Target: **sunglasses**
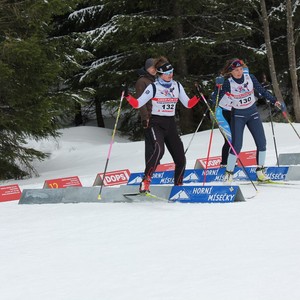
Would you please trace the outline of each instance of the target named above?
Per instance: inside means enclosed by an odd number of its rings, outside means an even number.
[[[169,75],[173,73],[174,69],[171,69],[171,70],[163,72],[162,73],[162,74]]]

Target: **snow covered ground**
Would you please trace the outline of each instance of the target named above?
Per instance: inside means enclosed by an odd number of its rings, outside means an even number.
[[[18,205],[17,201],[0,203],[0,295],[3,300],[131,300],[203,300],[287,300],[300,299],[300,182],[298,186],[258,187],[259,193],[255,198],[242,202],[223,204],[139,203],[101,203]],[[92,186],[97,173],[103,172],[112,134],[111,130],[85,126],[62,130],[63,136],[57,141],[44,141],[34,146],[52,154],[49,160],[34,164],[41,176],[21,181],[1,181],[0,186],[16,183],[22,188],[43,188],[44,180],[77,175],[84,186]],[[144,142],[131,142],[116,135],[109,163],[108,171],[128,169],[132,172],[143,171]],[[300,153],[300,141],[289,124],[274,123],[278,153]],[[196,134],[187,154],[187,168],[193,168],[197,158],[206,157],[210,131],[205,131]],[[264,123],[268,142],[267,166],[275,165],[276,157],[270,123]],[[215,129],[211,156],[219,156],[223,140],[219,132]],[[253,140],[246,130],[243,151],[255,149]],[[250,193],[253,186],[240,186],[243,193]],[[186,135],[181,138],[187,147],[192,135]],[[170,154],[166,153],[161,163],[171,162]],[[294,124],[295,128],[300,132],[300,124]]]

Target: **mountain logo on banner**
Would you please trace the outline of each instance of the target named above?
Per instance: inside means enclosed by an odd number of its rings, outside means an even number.
[[[189,196],[184,189],[182,190],[181,190],[174,195],[169,199],[174,201],[177,200],[187,200],[191,198]]]
[[[244,172],[243,170],[239,170],[234,174],[233,178],[236,180],[242,180],[246,178],[248,178],[248,177]]]
[[[199,178],[197,174],[195,173],[197,172],[192,172],[186,176],[183,180],[183,181],[194,182],[199,182]]]
[[[142,179],[142,176],[139,176],[135,177],[129,182],[126,184],[136,184],[141,183]]]

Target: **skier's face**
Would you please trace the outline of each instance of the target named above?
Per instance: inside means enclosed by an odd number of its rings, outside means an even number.
[[[161,76],[162,79],[167,82],[171,81],[173,77],[173,71],[167,71],[169,72],[162,73]]]
[[[155,67],[153,66],[152,66],[148,68],[147,71],[148,73],[154,76],[155,76],[157,72]]]
[[[239,67],[235,68],[235,69],[231,71],[231,75],[235,78],[238,79],[242,77],[243,75],[243,67]]]

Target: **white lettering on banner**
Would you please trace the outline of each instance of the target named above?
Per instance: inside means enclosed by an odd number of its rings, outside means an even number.
[[[160,172],[162,173],[153,173],[152,179],[153,178],[163,178],[164,174],[164,172]]]
[[[231,194],[227,194],[226,193],[222,194],[213,194],[208,196],[208,200],[213,201],[232,201],[234,197],[235,196]]]
[[[218,160],[212,160],[208,162],[208,165],[209,167],[214,166],[218,166],[220,164],[221,160],[217,159]]]
[[[215,177],[215,181],[224,181],[224,175],[220,175]]]
[[[271,173],[267,175],[271,178],[270,179],[284,180],[286,176],[286,175],[281,173],[277,174],[275,173]]]
[[[169,184],[174,183],[174,178],[166,177],[168,178],[164,178],[159,182],[162,184]]]
[[[204,174],[209,175],[217,175],[218,173],[218,169],[214,169],[216,170],[204,170],[202,171],[202,175],[206,175]]]
[[[105,181],[106,179],[107,183],[116,182],[123,181],[127,180],[126,176],[123,174],[117,174],[115,175],[105,176]]]
[[[193,189],[192,193],[195,194],[210,194],[212,190],[213,187],[205,188],[203,188],[199,187],[201,188],[193,188]]]
[[[104,185],[109,186],[115,185],[126,184],[129,178],[130,174],[129,170],[121,170],[119,171],[114,171],[106,173],[105,175],[105,177],[103,173],[99,174],[98,173],[96,180],[98,177],[99,176],[103,181]],[[104,178],[102,177],[104,176]]]

